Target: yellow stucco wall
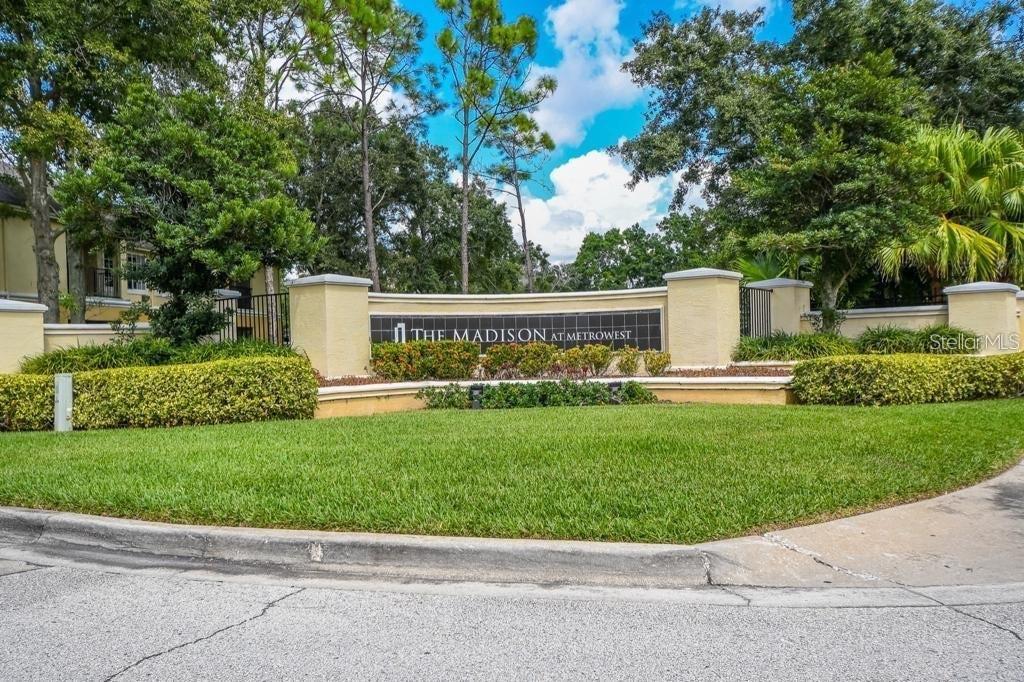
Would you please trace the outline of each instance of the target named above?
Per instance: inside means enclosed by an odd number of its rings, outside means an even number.
[[[856,309],[844,311],[847,316],[840,330],[843,336],[854,338],[870,327],[881,327],[892,326],[910,329],[918,329],[937,324],[945,324],[948,320],[948,311],[946,305],[930,306],[863,309]],[[801,322],[800,330],[806,332],[814,331],[810,319],[804,318]]]
[[[724,366],[730,364],[732,352],[740,337],[739,287],[740,273],[705,269],[666,274],[668,289],[667,346],[674,367],[697,366]]]
[[[44,328],[44,345],[46,351],[90,345],[101,345],[115,340],[117,335],[108,324],[46,324]],[[136,329],[137,335],[148,334],[148,326],[144,325]]]
[[[23,358],[41,353],[44,349],[43,318],[44,307],[34,304],[12,301],[0,301],[0,373],[17,372]]]
[[[297,279],[289,283],[289,302],[291,321],[291,344],[306,353],[314,367],[325,376],[334,377],[369,374],[370,360],[370,340],[367,290],[370,285],[370,280],[334,275],[321,275]]]
[[[11,297],[31,298],[37,296],[37,283],[35,258],[33,246],[34,240],[30,221],[26,218],[16,217],[0,217],[0,291]],[[62,234],[55,242],[55,254],[60,272],[60,282],[61,290],[66,290],[66,258],[65,239]]]
[[[1020,351],[1020,324],[1018,320],[1018,304],[1016,287],[1002,283],[983,282],[946,289],[949,302],[949,323],[954,326],[970,330],[978,334],[981,341],[980,354],[996,354]]]

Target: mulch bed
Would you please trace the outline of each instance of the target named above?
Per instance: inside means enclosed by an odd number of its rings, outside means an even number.
[[[766,365],[762,366],[731,366],[724,368],[683,369],[670,371],[663,376],[680,377],[767,377],[788,376],[792,374],[792,367],[783,365]],[[349,386],[394,383],[376,377],[358,376],[347,376],[329,379],[323,377],[318,374],[317,379],[321,387]],[[621,377],[625,379],[629,377]]]

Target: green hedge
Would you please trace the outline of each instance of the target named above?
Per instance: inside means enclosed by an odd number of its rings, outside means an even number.
[[[429,379],[449,380],[471,378],[479,362],[479,347],[474,343],[466,341],[421,341],[403,343],[391,342],[376,343],[371,348],[371,365],[375,374],[389,381],[411,381]]]
[[[175,346],[166,339],[151,337],[142,337],[131,340],[59,349],[27,358],[21,363],[21,372],[32,374],[72,373],[95,370],[142,366],[155,366],[175,364],[191,364],[216,360],[260,356],[298,357],[294,349],[258,340],[245,340],[203,343]]]
[[[296,357],[260,357],[223,360],[194,364],[109,369],[74,373],[73,378],[74,403],[73,424],[75,429],[193,425],[285,419],[312,418],[317,404],[317,380],[307,360]],[[0,430],[40,430],[52,428],[53,402],[53,378],[48,375],[0,375]]]
[[[668,353],[657,351],[642,351],[629,347],[615,351],[608,345],[590,344],[561,350],[553,344],[541,342],[493,344],[482,357],[473,342],[447,341],[415,341],[406,343],[384,342],[372,345],[371,366],[376,375],[388,381],[443,380],[467,379],[482,376],[493,379],[538,378],[544,377],[580,379],[606,375],[617,358],[621,374],[632,375],[637,371],[641,356],[648,374],[654,376],[662,374],[671,363]]]
[[[788,361],[847,354],[858,352],[854,342],[837,334],[825,333],[803,333],[791,334],[783,332],[775,332],[766,337],[743,337],[734,349],[733,361]]]
[[[74,375],[74,403],[73,422],[76,429],[191,425],[287,419],[312,418],[317,404],[317,380],[307,360],[298,358],[260,357],[215,361],[197,364],[156,367],[137,367],[78,373]]]
[[[880,405],[946,402],[975,399],[1016,397],[1024,394],[1024,353],[1016,353],[1008,355],[982,356],[909,354],[840,356],[803,361],[795,366],[792,386],[798,400],[805,403],[840,405]]]
[[[646,404],[656,402],[656,396],[639,382],[631,381],[623,382],[615,394],[609,383],[563,380],[516,383],[502,383],[484,386],[480,400],[480,408],[487,409],[524,408],[562,406],[587,406],[617,404]],[[466,409],[471,407],[470,391],[468,387],[452,384],[444,387],[423,389],[418,395],[425,400],[427,407],[431,409]]]
[[[858,352],[865,354],[923,353],[934,354],[966,354],[976,350],[976,337],[972,332],[942,324],[938,324],[915,330],[893,326],[869,327],[856,338]]]
[[[53,425],[54,397],[54,381],[52,377],[14,374],[0,374],[0,431],[50,430]]]

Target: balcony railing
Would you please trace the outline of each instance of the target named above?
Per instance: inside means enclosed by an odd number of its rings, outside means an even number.
[[[87,271],[86,282],[86,294],[90,296],[94,296],[106,298],[120,298],[120,277],[118,272],[112,269],[104,268],[92,268]]]

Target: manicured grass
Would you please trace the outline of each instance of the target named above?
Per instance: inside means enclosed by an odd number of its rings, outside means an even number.
[[[1024,400],[879,408],[702,406],[652,406],[425,412],[311,422],[280,422],[193,428],[83,432],[71,434],[0,434],[0,504],[66,510],[176,522],[457,535],[564,538],[690,543],[841,514],[948,490],[985,478],[1015,462],[1024,445]]]

